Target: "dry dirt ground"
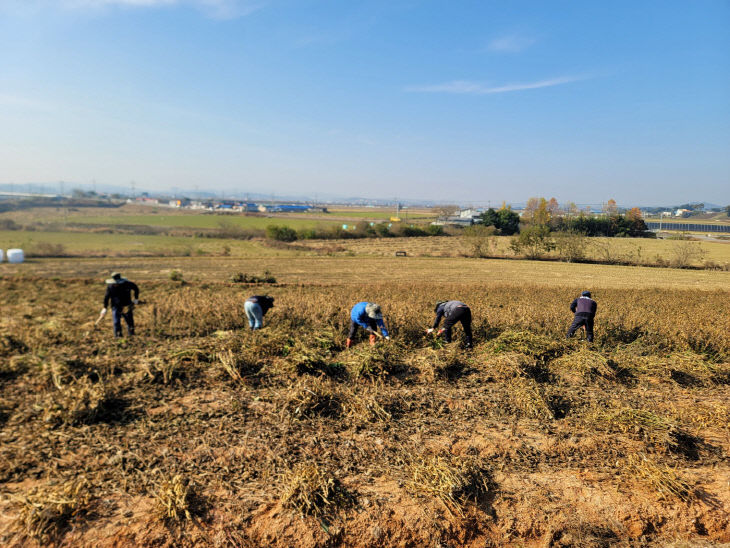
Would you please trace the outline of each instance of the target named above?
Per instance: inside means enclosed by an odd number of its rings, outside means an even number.
[[[730,542],[730,300],[722,272],[713,273],[711,290],[665,286],[626,288],[634,269],[614,270],[616,283],[600,268],[592,272],[601,279],[596,343],[563,339],[570,316],[567,306],[585,279],[573,278],[507,280],[432,282],[412,268],[401,282],[387,271],[379,283],[364,285],[337,260],[327,263],[314,258],[281,268],[284,283],[262,286],[232,284],[206,263],[185,283],[129,270],[143,290],[136,338],[111,339],[108,320],[93,328],[103,290],[93,262],[36,262],[21,276],[2,271],[0,332],[0,541],[3,545],[150,546],[707,546]],[[461,347],[459,326],[451,346],[424,335],[435,300],[460,297],[473,307],[476,345],[471,353]],[[363,338],[350,350],[344,349],[349,306],[362,299],[381,303],[394,339],[371,348]],[[244,297],[265,292],[277,299],[260,332],[245,330]]]

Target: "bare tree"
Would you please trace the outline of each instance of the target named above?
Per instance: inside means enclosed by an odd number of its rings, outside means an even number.
[[[584,233],[576,230],[567,230],[553,233],[555,248],[561,260],[568,262],[578,262],[585,258],[588,246],[588,239]]]
[[[442,205],[437,205],[433,207],[431,211],[439,217],[447,217],[456,214],[460,209],[458,205],[448,204],[440,204]]]
[[[486,258],[495,255],[497,248],[497,229],[493,226],[474,225],[465,229],[462,237],[469,255],[473,257],[482,258]]]
[[[678,268],[685,268],[692,265],[692,263],[701,261],[706,256],[706,251],[699,242],[694,242],[686,240],[678,240],[673,244],[671,251],[671,265]]]
[[[606,214],[610,215],[614,215],[618,213],[618,209],[616,201],[614,199],[610,199],[603,205],[603,210]]]

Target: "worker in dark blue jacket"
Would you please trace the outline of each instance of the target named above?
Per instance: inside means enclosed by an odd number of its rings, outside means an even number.
[[[471,326],[472,320],[471,310],[466,304],[460,301],[453,300],[449,301],[437,301],[434,311],[436,315],[432,327],[427,330],[427,334],[432,334],[438,326],[442,318],[445,318],[443,327],[437,332],[437,336],[443,335],[444,339],[447,343],[451,343],[452,328],[457,322],[461,322],[465,334],[466,342],[466,348],[471,349],[473,343]]]
[[[112,273],[111,278],[106,280],[106,290],[104,298],[104,305],[100,319],[105,315],[110,304],[112,311],[114,337],[122,337],[122,328],[121,323],[122,317],[125,321],[127,326],[128,335],[132,336],[135,332],[133,312],[134,307],[139,301],[139,289],[137,285],[130,281],[122,277],[119,272]]]
[[[597,309],[597,303],[591,297],[590,291],[583,291],[580,297],[576,298],[570,305],[570,309],[574,314],[574,318],[567,333],[567,338],[571,338],[580,327],[585,326],[586,338],[589,342],[593,342],[594,336],[594,319]]]
[[[370,332],[369,342],[371,346],[375,344],[378,327],[382,335],[386,340],[390,339],[389,334],[384,324],[381,307],[375,303],[365,302],[358,302],[352,309],[350,327],[345,347],[350,348],[353,339],[358,327],[362,327],[366,331]]]

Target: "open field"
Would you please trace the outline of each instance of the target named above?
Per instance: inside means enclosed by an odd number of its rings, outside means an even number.
[[[618,260],[626,260],[639,263],[646,262],[656,262],[657,258],[670,260],[676,250],[688,246],[697,247],[703,251],[703,258],[692,263],[701,264],[704,260],[730,264],[730,242],[689,242],[678,240],[648,239],[641,238],[587,238],[587,259],[600,260],[608,256]],[[413,256],[458,256],[471,253],[469,243],[460,237],[445,236],[424,238],[385,238],[338,240],[330,240],[322,242],[306,242],[310,246],[341,246],[348,252],[360,255],[391,256],[398,250],[402,250]],[[509,248],[511,236],[492,237],[495,243],[492,253],[497,256],[515,257]],[[545,257],[557,257],[556,252],[548,252]]]
[[[444,258],[344,257],[167,257],[132,259],[50,259],[0,267],[0,290],[4,300],[0,339],[0,543],[11,546],[59,543],[70,546],[160,545],[165,546],[504,546],[713,545],[730,540],[730,272],[721,272],[519,261]],[[108,320],[94,330],[106,275],[115,268],[141,284],[143,302],[136,311],[138,334],[134,339],[113,341]],[[449,346],[424,336],[435,300],[460,297],[473,308],[476,345],[472,353],[462,350],[458,341]],[[344,350],[349,307],[359,299],[380,302],[394,340],[370,348],[365,341]],[[589,286],[599,304],[596,344],[564,339],[570,299]],[[266,291],[277,299],[260,332],[244,330],[243,299]],[[232,272],[258,273],[270,269],[280,284],[251,286],[227,283]],[[168,280],[171,269],[180,269],[188,283]]]
[[[67,218],[69,223],[79,223],[95,225],[136,225],[187,228],[219,228],[224,225],[229,225],[245,229],[264,229],[271,224],[285,224],[295,229],[310,228],[315,228],[321,225],[340,224],[320,218],[304,218],[282,215],[260,216],[236,214],[198,214],[168,215],[163,213],[154,215],[127,215],[93,216],[86,215],[75,217],[71,215]]]
[[[424,257],[339,257],[285,256],[281,257],[147,257],[141,258],[35,259],[18,266],[0,262],[0,276],[9,279],[41,276],[63,279],[86,278],[102,280],[113,270],[121,270],[134,279],[153,280],[166,280],[172,270],[180,270],[187,281],[208,282],[225,282],[235,273],[260,274],[267,270],[273,273],[280,284],[355,285],[393,283],[494,284],[552,286],[572,286],[576,291],[585,285],[594,288],[666,288],[708,290],[726,290],[730,285],[730,272],[719,271],[581,264],[538,261]]]
[[[232,256],[292,256],[303,253],[292,249],[265,246],[262,240],[248,240],[158,235],[116,234],[88,232],[51,231],[0,231],[0,249],[20,248],[32,253],[33,251],[52,252],[54,248],[49,246],[62,246],[64,254],[79,256],[174,256],[217,255],[228,254]]]
[[[301,213],[260,213],[252,214],[215,212],[148,206],[126,205],[116,208],[37,208],[1,213],[0,219],[7,218],[22,224],[33,223],[63,223],[114,226],[125,225],[135,225],[199,229],[216,229],[224,225],[247,229],[263,229],[272,224],[284,224],[296,229],[336,226],[349,222],[353,223],[366,220],[385,221],[394,215],[394,210],[378,208],[355,208],[335,209],[328,213],[313,212]],[[425,210],[410,210],[402,215],[405,220],[418,222],[435,219],[435,215]]]
[[[339,240],[303,240],[290,245],[270,242],[260,239],[244,240],[227,238],[111,233],[107,231],[95,232],[0,230],[0,249],[19,247],[32,252],[40,250],[39,255],[50,255],[48,245],[62,246],[64,255],[83,256],[217,255],[226,254],[232,257],[297,256],[322,254],[391,257],[397,251],[405,251],[410,257],[461,257],[471,253],[468,242],[457,236],[404,238],[370,238]],[[701,254],[690,259],[688,265],[715,265],[725,269],[730,263],[730,242],[705,241],[701,242],[620,238],[588,238],[586,257],[591,260],[654,264],[660,261],[671,263],[683,249],[701,250]],[[509,247],[510,237],[493,237],[494,245],[490,252],[494,256],[515,258]],[[557,258],[556,252],[550,252],[545,257]]]

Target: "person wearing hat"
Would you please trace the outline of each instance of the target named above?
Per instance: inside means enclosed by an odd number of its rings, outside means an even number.
[[[103,317],[111,303],[114,334],[115,337],[122,337],[122,331],[121,320],[124,318],[129,336],[134,335],[134,327],[133,308],[139,301],[139,289],[136,284],[122,277],[120,273],[116,272],[111,274],[111,278],[106,280],[106,290],[102,312]],[[132,292],[134,296],[132,299]]]
[[[583,291],[580,297],[576,298],[570,305],[570,309],[574,314],[574,318],[567,333],[567,338],[571,338],[580,327],[585,326],[586,338],[589,342],[593,342],[594,336],[594,319],[597,308],[597,303],[591,297],[590,291]]]
[[[261,329],[263,326],[263,317],[269,309],[273,307],[274,298],[267,295],[265,296],[252,296],[247,299],[244,304],[244,308],[251,330]]]
[[[434,311],[436,315],[432,327],[427,330],[427,334],[431,334],[438,326],[442,318],[445,318],[443,327],[437,332],[437,336],[443,335],[444,339],[447,343],[451,343],[452,328],[457,322],[461,322],[465,334],[466,342],[466,348],[472,348],[472,328],[471,330],[472,317],[470,308],[464,303],[460,301],[453,300],[449,301],[437,301]]]
[[[389,334],[385,326],[380,306],[374,303],[366,302],[358,302],[352,309],[350,327],[346,343],[346,348],[350,348],[353,339],[358,327],[362,327],[366,331],[370,332],[369,342],[371,346],[375,344],[378,327],[386,340],[390,340]]]

